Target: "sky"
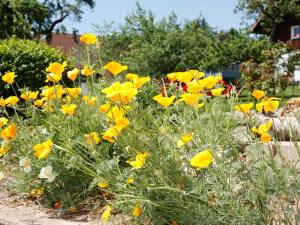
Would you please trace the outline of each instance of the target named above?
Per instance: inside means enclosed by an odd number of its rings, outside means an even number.
[[[173,12],[177,14],[179,22],[183,22],[187,19],[194,19],[201,15],[206,19],[209,25],[219,30],[227,30],[231,28],[243,28],[245,25],[241,25],[242,19],[242,13],[236,14],[235,15],[234,10],[237,4],[238,0],[138,0],[143,9],[150,10],[152,11],[156,19],[158,20],[169,15]],[[102,26],[104,21],[109,22],[107,23],[113,22],[120,24],[124,23],[124,17],[136,9],[136,0],[95,0],[96,4],[94,9],[84,8],[84,13],[81,22],[76,22],[69,19],[64,23],[68,32],[71,32],[74,27],[81,33],[93,32],[93,28],[92,24],[96,24]]]

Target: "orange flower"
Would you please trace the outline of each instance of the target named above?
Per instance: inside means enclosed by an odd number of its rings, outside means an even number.
[[[2,130],[1,135],[2,138],[6,141],[11,141],[15,138],[17,131],[17,129],[15,123],[13,123],[7,127],[6,128]]]
[[[96,43],[97,39],[96,35],[89,33],[85,34],[84,34],[80,36],[80,42],[81,42],[87,45],[91,45],[95,43]]]
[[[261,90],[254,90],[251,95],[257,99],[258,100],[265,96],[265,92]]]
[[[108,71],[115,76],[128,69],[128,67],[126,66],[124,66],[117,62],[113,61],[111,62],[110,62],[103,67],[104,69]]]
[[[267,143],[271,141],[272,137],[267,133],[263,133],[261,136],[261,140],[263,143]]]
[[[82,75],[86,76],[90,76],[94,73],[93,72],[92,68],[86,65],[85,65],[83,69],[81,71]]]
[[[33,147],[34,153],[35,151],[34,155],[40,159],[46,159],[50,153],[52,149],[52,145],[53,145],[52,141],[50,139],[42,143],[38,144],[34,146]]]
[[[138,217],[142,214],[143,210],[139,205],[137,205],[133,208],[132,215],[137,218]]]

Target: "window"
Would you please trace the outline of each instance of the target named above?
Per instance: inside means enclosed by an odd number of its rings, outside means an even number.
[[[298,26],[292,26],[291,29],[291,39],[300,39],[300,25],[296,25]]]

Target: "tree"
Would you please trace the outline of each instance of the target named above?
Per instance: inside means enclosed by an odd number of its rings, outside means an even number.
[[[246,18],[251,19],[260,20],[262,26],[266,32],[266,33],[270,35],[270,40],[274,40],[273,39],[277,26],[288,16],[295,16],[300,17],[300,7],[299,0],[239,0],[239,3],[236,9],[245,12]]]
[[[22,38],[27,37],[38,38],[45,34],[47,40],[51,40],[51,35],[56,26],[64,21],[67,17],[71,17],[76,20],[80,21],[83,13],[82,8],[84,5],[93,8],[95,4],[95,0],[75,0],[71,1],[65,0],[45,0],[41,1],[37,0],[2,0],[0,3],[0,29],[1,31],[0,38],[6,38],[13,35]]]

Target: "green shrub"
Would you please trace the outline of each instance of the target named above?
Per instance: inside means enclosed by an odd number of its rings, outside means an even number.
[[[27,87],[32,90],[36,90],[41,87],[45,85],[45,70],[50,63],[56,61],[62,62],[68,59],[58,50],[50,47],[44,43],[29,40],[25,40],[14,38],[10,38],[12,39],[7,39],[0,42],[0,74],[2,75],[9,71],[14,72],[17,74],[16,82],[20,88]],[[8,96],[14,94],[12,88],[4,83],[5,82],[0,82],[0,95]],[[14,89],[18,90],[18,86]]]

